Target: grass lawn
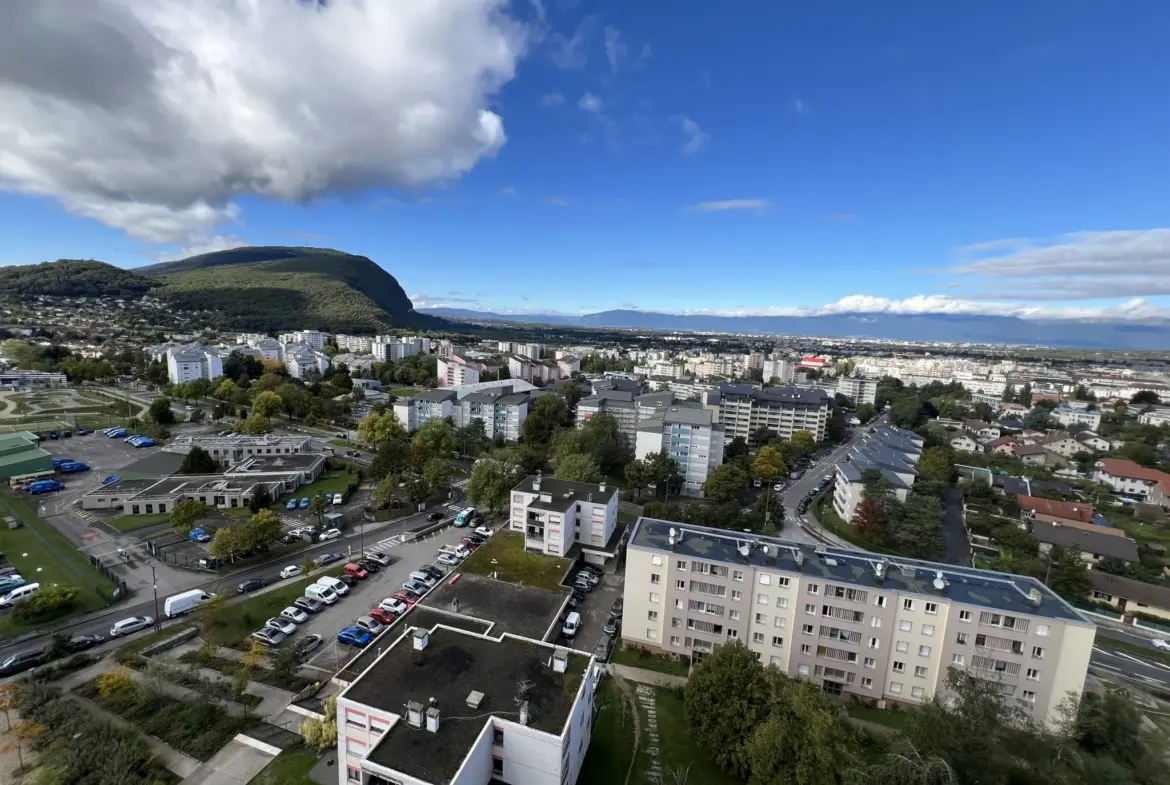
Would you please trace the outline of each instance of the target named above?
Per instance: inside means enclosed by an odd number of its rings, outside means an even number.
[[[357,477],[346,470],[339,471],[327,471],[317,480],[312,483],[299,487],[294,493],[283,495],[276,503],[282,510],[290,498],[298,498],[306,497],[311,498],[318,493],[334,493],[346,491],[353,483],[357,482]]]
[[[1159,543],[1170,547],[1170,528],[1160,524],[1148,522],[1143,522],[1131,516],[1114,515],[1107,517],[1112,524],[1123,530],[1126,534],[1139,542],[1152,543]]]
[[[218,509],[218,511],[230,518],[250,518],[253,514],[250,508],[246,507],[223,507]]]
[[[107,602],[98,592],[99,588],[110,597],[116,585],[100,574],[90,563],[88,559],[77,550],[57,531],[37,518],[30,503],[6,493],[0,499],[0,510],[6,515],[17,514],[26,525],[17,529],[8,529],[6,525],[0,526],[0,549],[29,582],[70,585],[79,589],[76,607],[77,613],[95,611],[107,607]],[[0,621],[0,636],[15,635],[44,624],[22,625],[14,621],[11,614],[6,614]]]
[[[348,449],[354,449],[364,451],[369,451],[369,446],[354,441],[350,441],[342,439],[333,439],[328,441],[329,444]]]
[[[724,773],[714,765],[689,738],[685,714],[684,699],[679,691],[668,689],[656,689],[656,699],[657,721],[660,750],[659,760],[664,782],[673,782],[672,772],[690,769],[687,781],[706,785],[743,785],[743,781]],[[646,777],[638,777],[642,767],[649,764],[649,756],[640,754],[635,767],[634,782],[644,781]],[[644,738],[649,719],[643,714],[642,723]]]
[[[340,575],[343,566],[338,565],[312,577],[302,578],[265,593],[252,596],[243,601],[225,606],[221,616],[214,625],[208,624],[206,618],[197,617],[196,622],[201,629],[201,638],[229,648],[244,650],[248,648],[247,638],[269,618],[277,615],[294,600],[303,594],[305,588],[323,575]]]
[[[639,668],[676,676],[687,677],[689,672],[689,665],[681,660],[675,660],[640,649],[627,648],[623,646],[614,651],[612,657],[612,662],[619,665]]]
[[[154,514],[130,515],[126,514],[117,516],[108,520],[108,524],[119,531],[130,531],[155,525],[169,521],[171,516],[167,513],[158,513]]]
[[[309,778],[309,773],[318,760],[318,755],[301,747],[295,747],[282,752],[254,777],[249,781],[249,785],[314,785],[314,781]]]
[[[390,394],[396,397],[411,397],[418,394],[420,390],[413,388],[399,387],[401,388],[393,388],[390,390]]]
[[[599,686],[595,701],[597,713],[587,754],[582,766],[578,781],[582,783],[624,783],[633,753],[634,731],[633,717],[627,704],[622,699],[620,690],[612,678],[605,678]]]
[[[563,589],[560,582],[572,563],[567,559],[524,550],[524,536],[522,532],[498,531],[487,543],[472,554],[459,568],[462,572],[485,575],[495,572],[500,580],[556,591]]]
[[[852,718],[884,726],[892,729],[899,730],[903,728],[909,716],[909,711],[884,710],[862,705],[849,705],[846,712]]]

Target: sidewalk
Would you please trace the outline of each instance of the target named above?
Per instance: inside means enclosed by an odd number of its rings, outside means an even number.
[[[181,785],[245,785],[272,760],[273,756],[268,754],[237,740],[233,739],[212,757],[184,779]]]

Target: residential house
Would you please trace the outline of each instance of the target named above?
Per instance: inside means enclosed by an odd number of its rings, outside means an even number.
[[[1073,437],[1082,444],[1085,449],[1097,452],[1107,452],[1112,449],[1111,442],[1092,431],[1086,430],[1078,433]]]
[[[964,433],[953,437],[950,441],[950,446],[957,451],[968,452],[975,452],[979,450],[979,444],[969,435]]]
[[[498,436],[509,442],[518,441],[523,435],[523,427],[532,403],[535,399],[530,392],[512,392],[511,387],[503,387],[492,390],[471,393],[461,398],[458,403],[458,417],[454,418],[458,426],[468,425],[477,419],[483,422],[486,435],[490,440]]]
[[[618,490],[604,483],[598,484],[573,482],[538,475],[531,475],[511,490],[510,529],[525,533],[525,549],[562,557],[578,542],[585,548],[604,550],[617,524]]]
[[[1089,598],[1094,601],[1107,603],[1123,613],[1138,613],[1170,621],[1170,587],[1157,585],[1097,570],[1090,570],[1089,575],[1091,586]]]
[[[1149,496],[1154,488],[1170,479],[1170,475],[1155,469],[1143,467],[1132,461],[1116,458],[1104,458],[1096,462],[1095,482],[1107,485],[1116,493],[1145,498]]]
[[[1039,445],[1067,459],[1071,459],[1076,454],[1084,451],[1084,446],[1071,435],[1066,432],[1055,432],[1040,441]]]
[[[1094,520],[1103,520],[1096,517],[1091,505],[1080,502],[1071,502],[1038,497],[1017,493],[1016,500],[1021,512],[1021,520],[1027,523],[1039,520],[1086,530],[1096,531],[1112,536],[1126,536],[1123,530],[1106,525],[1097,525]]]
[[[1015,456],[1021,444],[1016,438],[1004,436],[989,443],[986,447],[987,451],[992,454],[999,454],[1011,456]]]
[[[305,344],[315,350],[320,350],[324,348],[326,341],[326,334],[322,332],[314,330],[302,330],[283,334],[279,337],[279,341],[284,344]]]
[[[1051,465],[1054,459],[1060,462],[1064,462],[1060,457],[1038,444],[1021,444],[1016,449],[1014,455],[1025,464],[1034,465]]]
[[[1033,520],[1031,533],[1038,542],[1041,553],[1049,553],[1053,547],[1078,550],[1082,558],[1091,566],[1106,558],[1116,559],[1128,563],[1136,563],[1140,562],[1136,542],[1130,538],[1108,533],[1102,530],[1108,527],[1078,528],[1041,520]]]
[[[845,521],[852,521],[857,506],[863,498],[864,487],[863,476],[867,470],[878,469],[892,486],[895,496],[903,502],[908,495],[917,475],[916,465],[922,453],[924,440],[913,432],[887,425],[877,426],[850,446],[835,466],[835,478],[833,502],[835,512]]]
[[[981,440],[993,440],[1001,438],[1001,431],[998,426],[979,420],[966,420],[963,424],[964,429],[968,432],[974,435],[975,438]]]

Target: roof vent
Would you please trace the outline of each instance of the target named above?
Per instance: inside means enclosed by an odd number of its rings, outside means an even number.
[[[429,641],[429,632],[426,630],[421,628],[417,628],[412,632],[413,648],[417,651],[421,651],[427,648]]]
[[[799,568],[803,565],[805,557],[803,552],[798,550],[795,555],[794,559],[797,567]]]
[[[527,725],[529,717],[529,705],[528,701],[522,701],[519,706],[519,716],[518,720],[520,725]]]
[[[552,658],[552,665],[554,672],[561,673],[565,673],[567,670],[569,655],[568,649],[557,647],[554,651]]]
[[[432,706],[426,710],[425,714],[426,728],[430,733],[437,733],[439,729],[440,719],[440,712],[437,706]]]
[[[535,492],[539,492],[541,487],[542,473],[538,472],[536,476],[532,482],[532,490]]]
[[[1041,591],[1037,588],[1034,587],[1029,590],[1027,599],[1029,604],[1035,607],[1039,607],[1043,598]]]
[[[423,724],[423,708],[421,703],[417,701],[409,701],[406,705],[406,721],[409,726],[415,728],[421,728]]]
[[[466,703],[469,708],[475,709],[479,709],[485,697],[483,693],[479,691],[473,691],[467,696]]]

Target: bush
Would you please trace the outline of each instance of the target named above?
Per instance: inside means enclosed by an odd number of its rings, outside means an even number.
[[[76,587],[58,585],[44,587],[30,595],[27,599],[16,605],[13,611],[14,619],[24,624],[44,622],[64,616],[72,610],[77,600],[79,591]]]

